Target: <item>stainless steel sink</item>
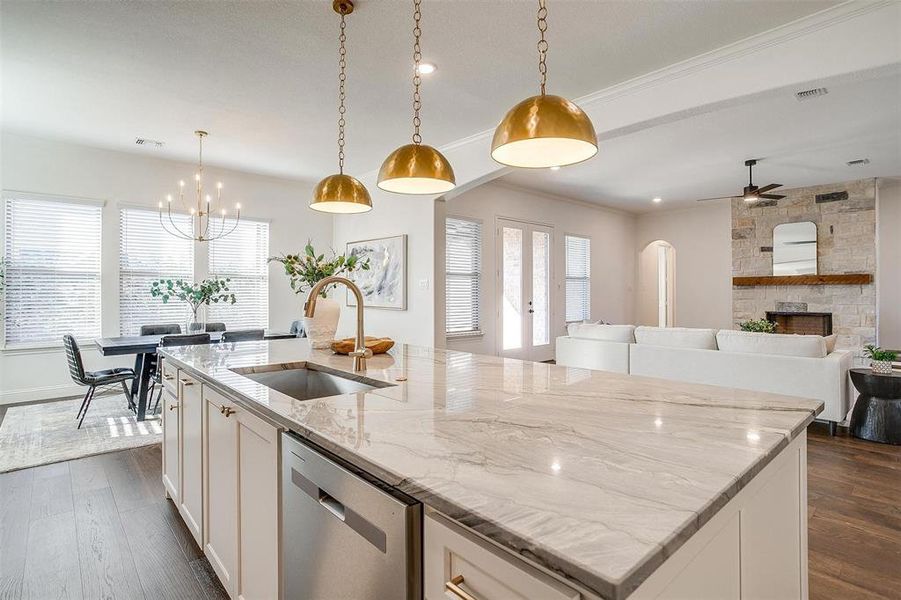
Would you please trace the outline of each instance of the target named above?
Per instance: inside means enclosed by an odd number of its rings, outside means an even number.
[[[234,372],[265,386],[299,400],[307,400],[350,393],[363,392],[378,388],[392,387],[393,384],[326,369],[313,363],[300,362],[287,365],[268,365],[229,369]]]

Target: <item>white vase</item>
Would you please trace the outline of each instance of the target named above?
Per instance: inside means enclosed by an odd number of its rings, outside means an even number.
[[[340,306],[338,302],[330,298],[319,298],[316,303],[316,307],[314,317],[304,317],[304,326],[306,335],[310,341],[313,349],[328,349],[335,338],[340,314]]]

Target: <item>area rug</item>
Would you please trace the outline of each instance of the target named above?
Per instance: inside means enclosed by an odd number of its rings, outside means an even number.
[[[158,416],[148,417],[144,422],[137,422],[134,414],[127,409],[124,394],[95,396],[81,429],[77,429],[76,414],[81,404],[81,399],[59,401],[9,408],[0,423],[0,473],[119,450],[160,443],[162,439],[162,430]]]

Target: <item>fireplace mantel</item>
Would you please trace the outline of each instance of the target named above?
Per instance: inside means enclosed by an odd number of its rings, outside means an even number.
[[[861,285],[873,283],[873,275],[865,273],[853,274],[815,275],[762,276],[747,276],[733,277],[733,286],[780,286],[803,285]]]

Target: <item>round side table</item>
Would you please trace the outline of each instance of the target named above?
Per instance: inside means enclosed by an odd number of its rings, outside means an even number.
[[[850,374],[853,383],[860,394],[855,404],[850,421],[850,432],[852,436],[871,441],[896,445],[901,445],[901,372],[895,370],[889,375],[876,374],[869,369],[851,369]]]

